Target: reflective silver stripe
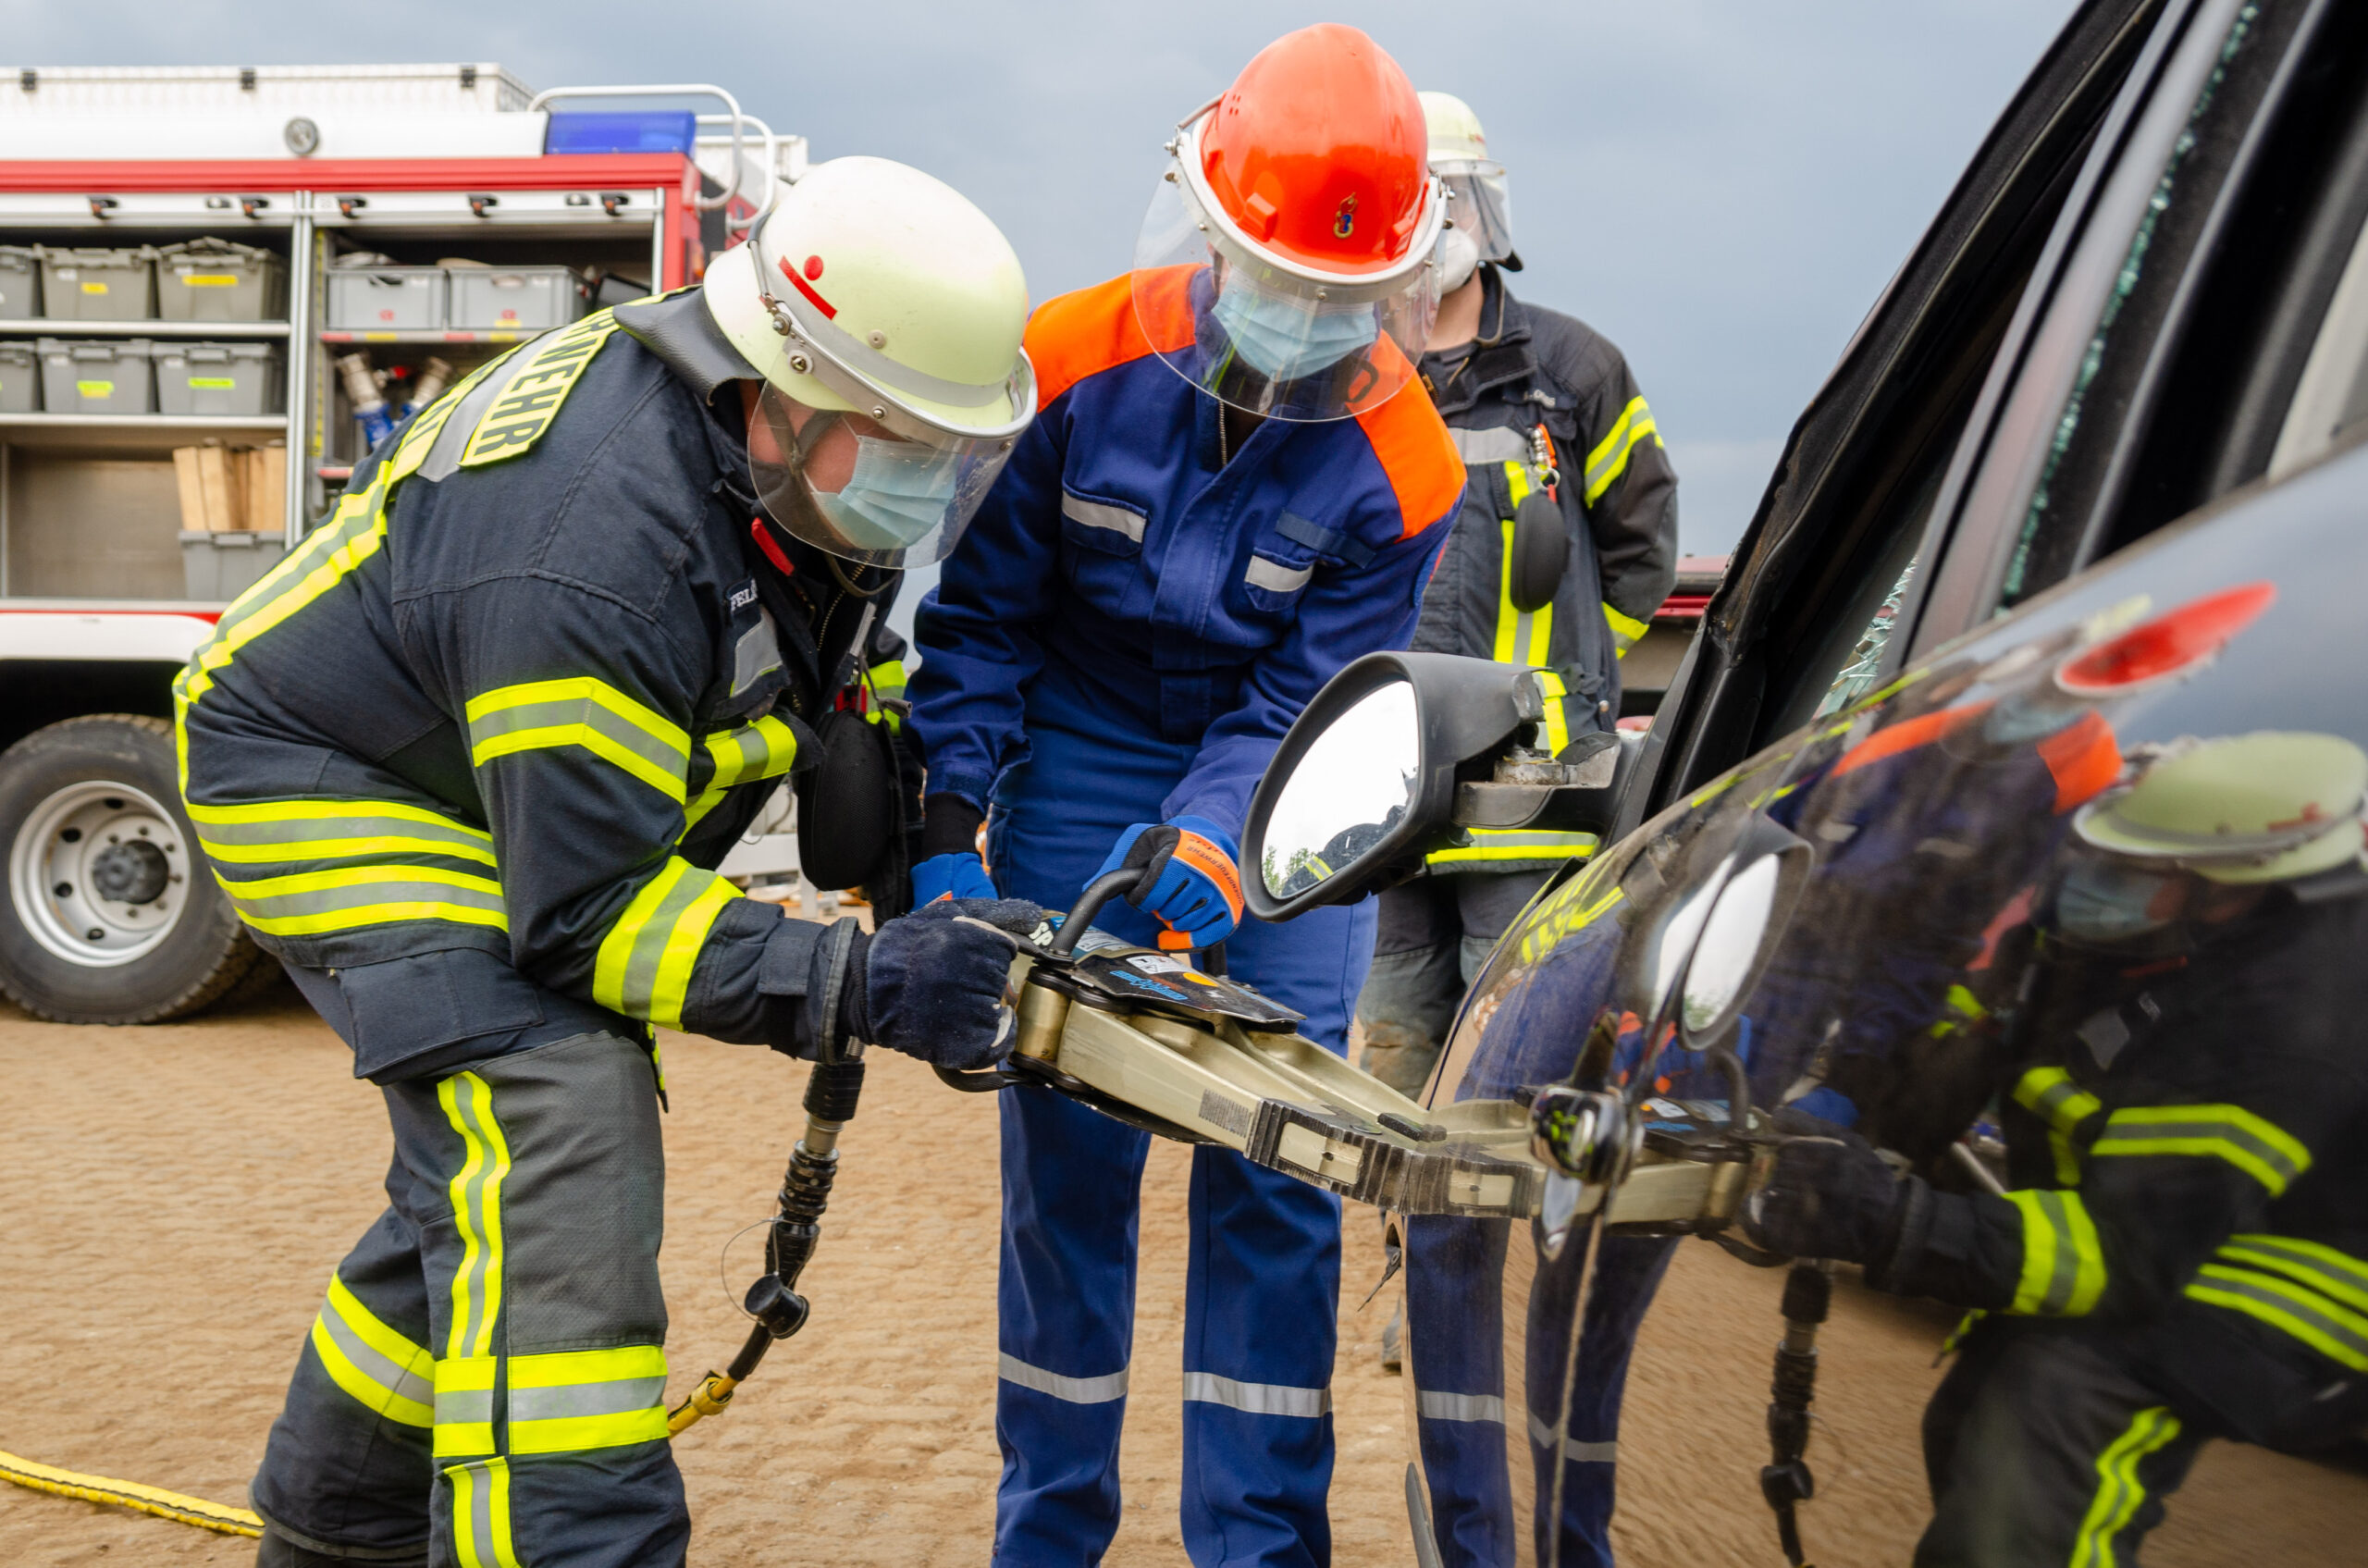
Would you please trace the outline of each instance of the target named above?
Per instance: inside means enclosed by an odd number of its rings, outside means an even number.
[[[363,866],[338,870],[298,873],[247,882],[216,877],[243,919],[277,934],[304,934],[395,920],[450,918],[453,911],[478,911],[487,917],[483,923],[507,928],[499,884],[488,879],[418,867]],[[350,920],[334,919],[348,912],[357,916]],[[278,922],[305,921],[301,927]]]
[[[202,845],[211,858],[242,864],[364,856],[381,852],[441,853],[492,865],[491,834],[410,808],[398,814],[367,801],[285,801],[253,807],[191,809]],[[239,850],[269,849],[282,846],[297,848],[300,854],[240,854]],[[237,812],[237,820],[221,820],[225,810]]]
[[[1456,1393],[1428,1390],[1418,1390],[1418,1414],[1422,1419],[1460,1422],[1486,1422],[1502,1426],[1505,1419],[1504,1401],[1500,1396]]]
[[[1128,508],[1088,500],[1064,491],[1061,509],[1064,515],[1084,525],[1115,531],[1137,543],[1141,543],[1145,530],[1145,518]]]
[[[438,1388],[434,1390],[432,1398],[438,1426],[450,1426],[489,1423],[493,1419],[494,1391],[491,1388],[475,1389]]]
[[[774,626],[769,612],[759,606],[759,622],[740,636],[735,644],[734,682],[730,695],[736,698],[767,673],[783,667]]]
[[[1565,1462],[1615,1463],[1617,1460],[1618,1445],[1616,1441],[1581,1442],[1565,1435],[1560,1445]],[[1533,1411],[1529,1417],[1529,1436],[1534,1446],[1543,1449],[1552,1446],[1553,1433]]]
[[[693,905],[715,886],[719,879],[677,861],[684,869],[643,919],[625,957],[620,1009],[635,1018],[648,1017],[657,998],[662,967],[679,922]]]
[[[1114,1401],[1127,1395],[1130,1368],[1094,1377],[1070,1377],[1026,1364],[1007,1353],[999,1353],[998,1371],[1002,1380],[1076,1404],[1093,1404]]]
[[[1288,593],[1299,591],[1312,580],[1313,567],[1290,568],[1253,553],[1244,575],[1244,581],[1252,586],[1276,592]]]
[[[506,735],[541,730],[588,729],[647,762],[652,772],[680,781],[685,772],[687,747],[678,747],[588,697],[571,697],[554,700],[527,702],[479,713],[468,721],[469,738],[480,766],[487,742]],[[543,745],[567,744],[555,738]]]
[[[1187,1371],[1182,1378],[1184,1401],[1214,1403],[1251,1414],[1314,1418],[1327,1414],[1333,1407],[1329,1387],[1314,1389],[1239,1381],[1210,1373]]]
[[[416,1373],[370,1344],[342,1315],[339,1307],[333,1302],[320,1312],[317,1319],[324,1332],[352,1364],[367,1377],[401,1398],[433,1408],[437,1398],[432,1380]]]
[[[2219,1256],[2227,1261],[2283,1272],[2358,1311],[2368,1313],[2368,1265],[2325,1244],[2264,1234],[2238,1233],[2219,1248]]]
[[[1449,434],[1462,462],[1468,465],[1492,464],[1506,462],[1528,463],[1532,455],[1529,439],[1523,433],[1511,427],[1500,426],[1485,429],[1467,429],[1449,426]]]
[[[2128,1108],[2114,1114],[2090,1151],[2095,1156],[2182,1154],[2221,1157],[2255,1176],[2276,1197],[2311,1164],[2307,1151],[2276,1128],[2239,1107],[2195,1106],[2192,1119],[2176,1119],[2182,1106]],[[2264,1134],[2264,1130],[2285,1140],[2285,1147]],[[2224,1109],[2228,1114],[2214,1117],[2210,1112]]]
[[[634,1413],[652,1407],[662,1401],[666,1379],[663,1376],[577,1383],[550,1387],[511,1387],[509,1397],[510,1417],[512,1423]]]

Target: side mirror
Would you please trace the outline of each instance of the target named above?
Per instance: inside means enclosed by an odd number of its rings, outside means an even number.
[[[1557,759],[1526,748],[1547,710],[1534,673],[1522,666],[1439,654],[1394,652],[1369,655],[1345,668],[1310,702],[1286,736],[1252,797],[1244,833],[1245,896],[1250,911],[1264,920],[1287,920],[1311,907],[1350,902],[1413,871],[1428,850],[1452,843],[1458,826],[1602,831],[1610,822],[1637,748],[1607,735],[1586,735]]]

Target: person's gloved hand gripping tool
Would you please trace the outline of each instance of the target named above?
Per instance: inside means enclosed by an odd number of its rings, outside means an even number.
[[[1166,823],[1133,823],[1122,833],[1096,873],[1095,881],[1118,870],[1140,870],[1143,875],[1127,895],[1128,903],[1154,916],[1167,928],[1159,934],[1158,946],[1171,950],[1207,948],[1223,942],[1239,926],[1243,907],[1237,846],[1231,835],[1207,820],[1187,815]]]
[[[837,1017],[809,1076],[804,1100],[808,1127],[794,1150],[767,1240],[766,1270],[749,1289],[743,1305],[756,1324],[724,1373],[707,1373],[684,1402],[669,1412],[670,1437],[728,1406],[738,1384],[752,1374],[774,1340],[794,1335],[806,1324],[809,1306],[794,1287],[816,1246],[837,1163],[836,1138],[857,1108],[864,1074],[862,1049],[869,1041],[946,1069],[992,1068],[1010,1053],[1013,1021],[1005,1001],[1011,956],[1044,914],[1027,901],[939,900],[868,935],[849,931],[851,947],[836,995],[820,999]]]

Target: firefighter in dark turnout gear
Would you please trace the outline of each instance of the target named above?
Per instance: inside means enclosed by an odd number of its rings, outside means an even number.
[[[1424,93],[1432,169],[1455,195],[1445,249],[1448,294],[1420,371],[1467,467],[1464,504],[1424,596],[1412,648],[1543,668],[1560,693],[1544,726],[1552,750],[1613,726],[1619,709],[1618,661],[1673,586],[1677,543],[1676,483],[1648,406],[1619,351],[1581,321],[1514,300],[1499,269],[1515,267],[1503,167],[1489,160],[1479,122],[1466,105],[1446,93]],[[1430,855],[1424,877],[1382,894],[1374,968],[1358,1006],[1369,1069],[1408,1093],[1418,1093],[1436,1062],[1458,1003],[1495,941],[1554,868],[1596,847],[1593,834],[1521,829],[1471,829],[1463,843]]]
[[[1926,1412],[1923,1437],[1936,1513],[1914,1557],[1920,1568],[1970,1568],[2034,1562],[2131,1563],[2203,1441],[2213,1437],[2301,1451],[2350,1437],[2368,1416],[2368,1082],[2356,1041],[2368,988],[2358,957],[2368,938],[2368,876],[2361,863],[2368,754],[2332,735],[2263,732],[2176,747],[2134,787],[2084,808],[2032,921],[2003,942],[1988,1010],[1996,1032],[1964,1048],[1992,1050],[2009,1170],[2005,1195],[1947,1193],[1892,1170],[1855,1134],[1788,1142],[1747,1213],[1752,1239],[1781,1253],[1865,1263],[1870,1284],[1972,1308],[1957,1361]]]
[[[967,1068],[997,1060],[1008,1025],[1000,1000],[1023,906],[954,905],[878,927],[809,925],[737,893],[712,870],[774,787],[813,759],[819,727],[895,648],[878,629],[906,551],[958,533],[968,514],[937,473],[964,462],[971,480],[1033,414],[1018,263],[984,215],[925,175],[878,160],[845,159],[813,169],[749,242],[717,258],[703,287],[603,312],[522,346],[471,375],[369,455],[329,519],[224,617],[177,685],[187,807],[214,872],[259,943],[281,958],[385,1096],[395,1135],[388,1208],[334,1274],[253,1490],[267,1563],[407,1562],[469,1567],[681,1563],[689,1526],[667,1435],[665,1311],[656,1272],[663,1191],[654,1024],[810,1056],[858,1039]],[[903,353],[857,354],[776,298],[765,268],[836,295],[839,336],[887,316]],[[890,860],[899,802],[831,802],[810,786],[800,809],[880,825],[871,862]],[[898,767],[891,757],[868,769],[819,768],[892,792]],[[836,742],[891,747],[891,729],[854,720]],[[981,438],[929,406],[953,394]]]

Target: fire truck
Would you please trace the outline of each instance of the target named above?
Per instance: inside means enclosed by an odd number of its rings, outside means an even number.
[[[7,876],[0,908],[0,992],[38,1017],[71,1022],[147,1022],[178,1017],[278,979],[206,874],[178,797],[169,684],[231,601],[327,516],[357,459],[396,421],[490,355],[597,308],[692,282],[804,169],[804,140],[776,134],[722,89],[697,83],[532,91],[497,65],[11,70],[0,74],[0,843]],[[794,838],[775,821],[724,864],[725,874],[775,881],[794,870]]]

